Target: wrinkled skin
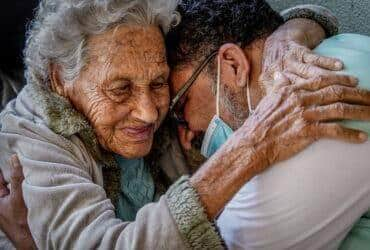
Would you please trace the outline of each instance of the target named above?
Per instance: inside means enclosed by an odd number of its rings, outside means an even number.
[[[307,19],[294,19],[279,27],[278,31],[267,38],[264,46],[265,48],[263,55],[262,70],[259,80],[263,84],[266,91],[268,92],[273,86],[274,81],[273,74],[278,71],[283,72],[288,68],[290,64],[295,63],[302,67],[307,67],[305,70],[315,76],[323,73],[322,69],[332,70],[334,71],[343,69],[343,63],[340,61],[333,58],[328,58],[323,56],[319,56],[315,54],[310,50],[316,47],[326,35],[322,29],[316,28],[308,29],[304,27],[307,25],[315,26],[314,21]],[[288,41],[284,38],[288,36],[293,36],[294,38]],[[300,30],[307,30],[303,33],[298,31]]]
[[[204,205],[211,219],[217,216],[223,207],[240,188],[249,180],[277,162],[284,160],[299,152],[315,141],[322,138],[340,139],[348,142],[359,143],[367,141],[367,134],[342,127],[335,123],[320,123],[324,121],[343,118],[370,120],[370,91],[361,93],[353,87],[329,86],[336,80],[332,79],[328,82],[324,80],[309,80],[296,86],[291,84],[288,79],[281,74],[275,74],[275,87],[270,94],[262,99],[255,112],[199,170],[191,179],[192,183],[201,194],[200,198]],[[338,100],[342,100],[340,96],[350,99],[366,106],[357,106],[345,104],[337,104]],[[343,81],[347,86],[355,86],[355,82],[349,79]],[[218,176],[222,176],[222,182],[217,182]],[[217,183],[220,185],[210,185],[210,183]],[[219,195],[215,198],[215,193],[225,195]],[[320,106],[311,106],[315,104]]]
[[[316,46],[326,36],[321,27],[310,20],[302,19],[294,19],[285,24],[269,37],[255,42],[242,50],[230,52],[229,57],[236,53],[244,53],[247,59],[245,72],[248,76],[251,93],[252,108],[256,108],[262,98],[271,92],[276,82],[273,76],[275,72],[281,71],[294,83],[298,83],[302,78],[313,81],[317,81],[316,77],[321,76],[333,83],[344,84],[356,80],[339,76],[334,72],[343,69],[343,63],[339,60],[317,55],[308,48]],[[216,107],[216,97],[211,88],[215,85],[216,71],[212,72],[204,70],[196,80],[183,99],[182,109],[184,117],[188,124],[188,129],[179,125],[178,130],[180,142],[185,151],[193,150],[191,142],[199,135],[204,133],[215,113]],[[220,117],[234,130],[239,128],[249,116],[245,83],[238,87],[237,77],[233,73],[233,68],[226,66],[232,62],[225,61],[221,67],[220,106]],[[175,95],[192,74],[197,63],[193,63],[173,69],[170,76],[171,94]],[[299,30],[308,30],[311,39],[307,39],[307,32],[299,32]],[[216,57],[213,62],[215,69],[217,62]],[[309,30],[305,25],[313,26]]]
[[[101,145],[107,150],[128,158],[137,158],[147,155],[151,148],[154,134],[167,114],[169,103],[169,89],[167,81],[169,73],[169,69],[167,64],[163,36],[160,30],[154,26],[121,26],[100,35],[92,37],[88,40],[88,63],[75,81],[71,82],[63,82],[59,76],[59,65],[51,65],[51,71],[50,75],[52,90],[70,100],[74,107],[84,114],[92,126]],[[20,164],[17,157],[13,155],[11,172],[12,177],[9,190],[0,170],[0,227],[12,241],[17,249],[37,249],[28,227],[27,220],[27,210],[24,203],[21,185],[24,178]]]
[[[210,219],[214,219],[232,196],[250,179],[273,163],[289,157],[317,139],[324,137],[342,139],[353,142],[361,142],[367,139],[365,135],[356,131],[345,129],[334,124],[320,124],[322,120],[360,117],[364,120],[370,116],[364,116],[362,109],[368,106],[350,106],[336,103],[340,101],[355,101],[366,104],[370,97],[368,92],[360,92],[354,89],[356,82],[352,77],[341,77],[337,78],[332,74],[319,78],[302,78],[304,74],[316,74],[316,71],[308,73],[304,70],[312,70],[317,68],[299,66],[296,73],[275,76],[269,96],[264,97],[264,91],[255,89],[256,98],[252,99],[254,104],[260,103],[254,115],[243,124],[238,121],[231,126],[240,127],[224,147],[220,150],[199,169],[190,180],[192,185],[196,189]],[[215,112],[215,99],[211,89],[213,78],[203,73],[187,94],[185,106],[185,117],[189,124],[190,129],[179,133],[182,145],[186,147],[187,142],[191,147],[191,142],[196,134],[206,129],[210,120]],[[193,69],[189,66],[185,70],[172,72],[173,93],[190,77]],[[261,67],[253,67],[256,71],[250,80],[254,87],[260,86],[259,77],[263,73],[261,60],[256,59],[263,58],[263,49],[256,53],[255,59]],[[110,134],[105,132],[104,128],[116,126],[107,126],[103,123],[95,122],[95,129],[99,135]],[[284,51],[276,48],[292,48],[284,45],[284,40],[273,44],[270,49],[275,53]],[[74,104],[85,114],[89,113],[89,105],[79,102],[76,96]],[[232,124],[233,114],[227,113],[228,109],[222,108],[223,118]],[[290,58],[300,59],[296,56],[274,62],[279,67],[284,68]],[[4,217],[15,219],[17,215],[0,211]],[[104,135],[99,139],[106,148],[113,148],[104,139]],[[132,117],[123,115],[123,123],[130,121]],[[17,210],[21,215],[27,209],[23,206]],[[115,129],[107,129],[112,135],[108,138],[114,138]],[[321,60],[319,56],[314,60],[320,68]],[[91,121],[99,121],[93,111]],[[135,144],[129,155],[140,147]],[[232,94],[224,96],[234,96],[238,101],[242,97]],[[146,124],[148,119],[141,118],[141,123]],[[21,232],[19,228],[13,230],[13,234]],[[300,82],[296,85],[290,85],[293,80]],[[18,196],[4,196],[15,200]],[[331,60],[330,65],[336,64],[337,60]],[[304,61],[298,61],[299,65],[306,65]],[[312,102],[320,106],[311,107]],[[105,97],[100,97],[102,101],[107,101]],[[10,204],[9,200],[2,205]],[[306,48],[304,53],[310,53]],[[230,87],[227,91],[234,91]],[[338,112],[338,104],[341,107]]]
[[[166,59],[166,54],[162,32],[155,26],[137,26],[131,25],[118,27],[102,34],[91,37],[88,41],[88,64],[74,82],[60,83],[58,76],[58,67],[54,67],[52,85],[57,92],[69,99],[76,108],[87,117],[97,136],[100,144],[108,151],[113,152],[127,158],[139,158],[148,154],[151,148],[154,134],[167,114],[169,102],[169,90],[167,82],[169,71]]]
[[[21,165],[16,155],[13,155],[11,159],[11,178],[10,182],[11,192],[7,187],[0,169],[0,228],[5,229],[4,233],[8,236],[15,245],[16,249],[21,250],[30,250],[37,249],[30,232],[27,222],[27,210],[23,199],[22,184],[24,177]]]
[[[265,39],[261,39],[242,49],[236,44],[223,44],[219,50],[221,77],[220,96],[220,117],[236,131],[233,135],[216,154],[207,161],[191,179],[192,184],[200,194],[200,198],[210,218],[214,218],[231,198],[247,181],[270,166],[299,152],[315,141],[322,138],[338,139],[358,144],[367,140],[367,134],[340,126],[332,121],[346,119],[370,121],[370,92],[355,88],[358,80],[354,77],[337,74],[331,70],[340,70],[343,64],[337,60],[316,55],[296,42],[278,40],[272,44]],[[212,90],[216,73],[211,70],[202,72],[183,98],[183,115],[189,127],[178,126],[179,141],[185,150],[190,150],[194,139],[206,131],[209,123],[216,112],[215,108],[216,98]],[[275,72],[270,80],[261,81],[261,76],[271,74],[263,63],[271,48],[275,53],[277,48],[290,48],[289,56],[278,57],[277,67],[283,69],[282,73]],[[170,81],[173,95],[177,92],[189,78],[197,64],[193,63],[176,68],[171,72]],[[253,114],[249,114],[245,88],[249,80],[252,106],[257,111]],[[244,116],[249,117],[245,122],[240,121],[240,113],[231,113],[238,108],[228,108],[229,104],[241,107],[245,112]],[[239,101],[244,94],[244,101]]]

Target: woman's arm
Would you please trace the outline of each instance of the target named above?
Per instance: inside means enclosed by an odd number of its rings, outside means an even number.
[[[283,72],[287,69],[290,63],[296,63],[307,71],[312,75],[320,75],[322,69],[326,70],[337,71],[343,69],[343,62],[334,58],[329,58],[315,54],[311,50],[321,43],[325,37],[335,35],[338,31],[338,21],[329,9],[315,5],[298,5],[298,6],[285,10],[281,14],[286,22],[282,25],[271,35],[267,39],[265,44],[263,66],[262,73],[259,80],[269,89],[273,84],[273,74],[278,71]]]
[[[255,176],[276,163],[289,158],[320,138],[338,139],[357,143],[367,141],[367,134],[345,128],[335,123],[320,123],[327,120],[355,119],[370,120],[370,109],[364,109],[364,106],[353,107],[339,102],[359,103],[366,106],[370,106],[370,92],[356,89],[356,80],[350,77],[339,75],[329,75],[305,81],[298,84],[290,84],[289,80],[281,74],[275,74],[275,81],[274,90],[261,101],[253,115],[249,117],[243,126],[232,135],[222,148],[211,157],[190,180],[199,195],[201,201],[210,219],[214,219],[221,211],[226,204],[243,185]]]

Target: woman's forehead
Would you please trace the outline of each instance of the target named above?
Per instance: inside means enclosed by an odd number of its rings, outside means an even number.
[[[105,33],[92,38],[89,45],[90,59],[91,66],[98,66],[102,74],[106,73],[109,79],[122,77],[135,78],[154,78],[158,75],[164,74],[168,74],[168,69],[163,36],[158,27],[152,26],[120,26]]]
[[[166,62],[166,53],[163,35],[158,27],[149,25],[148,26],[128,25],[121,25],[104,33],[91,37],[88,42],[89,51],[91,51],[92,56],[103,58],[107,61],[107,58],[134,59],[149,63],[161,63]]]

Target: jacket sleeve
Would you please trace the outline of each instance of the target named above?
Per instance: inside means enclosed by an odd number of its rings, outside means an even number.
[[[3,116],[0,125],[0,166],[7,180],[9,180],[9,168],[7,160],[12,153],[17,153],[24,168],[25,179],[23,186],[25,202],[28,209],[28,221],[32,234],[39,249],[222,249],[221,239],[213,223],[208,221],[195,191],[190,185],[188,179],[184,177],[174,184],[167,193],[156,203],[149,204],[141,209],[138,213],[135,222],[124,222],[116,218],[113,205],[107,197],[101,183],[96,181],[101,173],[79,139],[75,136],[69,139],[56,135],[43,124],[35,124],[30,117],[19,117],[10,112]]]
[[[280,13],[283,17],[285,21],[297,18],[304,18],[313,20],[320,24],[324,28],[327,37],[329,37],[337,34],[339,29],[339,24],[338,20],[334,14],[330,9],[321,6],[308,4],[298,5],[294,7],[284,10]]]

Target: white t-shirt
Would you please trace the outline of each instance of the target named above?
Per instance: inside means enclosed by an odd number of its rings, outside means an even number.
[[[243,187],[226,207],[217,222],[223,238],[230,249],[269,249],[273,250],[286,249],[295,249],[299,250],[310,249],[337,249],[353,225],[370,207],[370,142],[360,145],[353,145],[336,141],[324,140],[312,145],[303,152],[288,160],[280,163],[253,179]]]

